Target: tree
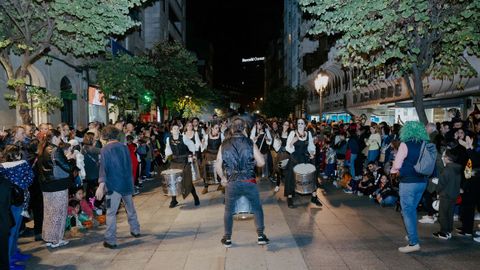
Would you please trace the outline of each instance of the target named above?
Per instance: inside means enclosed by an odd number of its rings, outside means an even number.
[[[48,1],[36,0],[1,0],[0,5],[0,61],[6,72],[10,85],[14,85],[15,94],[18,101],[17,105],[23,123],[31,122],[28,106],[25,106],[27,99],[25,80],[27,76],[29,67],[51,50],[57,50],[64,54],[71,54],[78,57],[94,55],[105,50],[108,38],[113,35],[121,35],[137,24],[129,17],[129,10],[146,0],[52,0]],[[20,58],[20,63],[18,67],[14,66],[11,58],[17,54]]]
[[[115,109],[122,115],[126,109],[133,109],[132,104],[132,100],[134,104],[138,101],[148,105],[152,100],[152,91],[146,87],[148,81],[153,79],[157,74],[155,67],[151,66],[149,60],[145,57],[124,55],[113,57],[103,61],[98,62],[96,66],[98,70],[97,80],[101,90],[110,102],[115,105]]]
[[[158,75],[150,83],[152,89],[155,93],[156,99],[162,107],[167,106],[174,109],[174,104],[179,104],[182,97],[187,96],[195,97],[198,100],[204,98],[204,95],[209,95],[209,91],[204,91],[206,88],[198,72],[196,64],[197,58],[184,48],[182,44],[175,42],[160,42],[147,54],[152,64],[158,71]]]
[[[301,97],[294,88],[287,86],[283,86],[281,87],[272,89],[271,91],[268,91],[264,102],[262,106],[261,111],[268,117],[274,117],[287,118],[290,113],[294,111],[295,107],[298,103],[299,100],[301,104]]]
[[[359,79],[360,84],[372,83],[378,80],[394,78],[403,78],[418,114],[420,121],[427,123],[427,119],[423,102],[424,96],[424,88],[423,79],[429,76],[439,79],[452,79],[456,74],[466,78],[476,76],[476,72],[465,58],[465,54],[480,56],[479,44],[480,36],[478,24],[480,17],[480,0],[372,0],[366,1],[346,0],[342,1],[330,0],[299,0],[301,9],[310,16],[312,26],[309,33],[313,35],[339,35],[336,45],[338,49],[338,56],[343,66],[352,69],[362,70],[364,77]]]

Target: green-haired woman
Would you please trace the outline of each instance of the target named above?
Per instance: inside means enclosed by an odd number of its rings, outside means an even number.
[[[420,155],[421,148],[423,141],[429,141],[429,137],[423,124],[417,121],[407,121],[400,131],[400,137],[401,143],[392,166],[391,174],[399,174],[400,184],[399,194],[404,224],[408,235],[409,245],[399,248],[399,252],[406,253],[420,250],[420,247],[417,230],[417,206],[426,188],[428,178],[424,175],[417,173],[414,168]]]

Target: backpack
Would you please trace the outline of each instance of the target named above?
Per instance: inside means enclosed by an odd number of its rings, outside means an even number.
[[[436,162],[437,152],[435,144],[431,143],[428,143],[424,141],[422,144],[419,157],[415,165],[414,164],[414,169],[416,172],[425,176],[431,176],[436,166]]]

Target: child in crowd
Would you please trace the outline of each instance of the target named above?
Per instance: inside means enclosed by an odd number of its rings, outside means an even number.
[[[93,219],[94,215],[93,207],[92,206],[85,198],[84,190],[82,188],[78,188],[74,194],[74,199],[78,201],[79,202],[81,211],[87,215],[90,219]]]
[[[384,174],[379,177],[381,178],[380,179],[379,188],[371,195],[373,199],[383,207],[391,206],[395,206],[398,199],[398,195],[396,191],[392,188],[391,182],[388,176]]]
[[[451,232],[453,230],[454,214],[454,209],[457,197],[460,191],[460,186],[462,170],[462,166],[456,163],[459,157],[451,150],[447,149],[442,156],[442,160],[445,166],[444,170],[438,179],[438,183],[436,189],[440,199],[439,212],[440,231],[433,233],[433,236],[437,238],[447,240],[452,237]]]
[[[83,185],[83,181],[85,178],[86,174],[85,170],[84,155],[80,152],[81,148],[78,141],[76,140],[70,140],[68,143],[70,146],[67,153],[67,157],[70,159],[74,159],[75,161],[76,169],[74,174],[75,178],[75,187],[79,187]]]
[[[336,151],[331,147],[333,146],[329,146],[326,153],[326,164],[325,175],[329,178],[333,178],[335,173],[336,165]]]

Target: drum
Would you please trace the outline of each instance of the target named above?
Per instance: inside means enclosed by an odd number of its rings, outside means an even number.
[[[235,207],[234,216],[239,219],[247,219],[252,217],[254,215],[253,214],[250,202],[248,200],[245,196],[240,196],[242,197],[238,198],[235,204]]]
[[[180,194],[181,192],[181,182],[183,178],[183,171],[179,169],[170,169],[168,170],[164,170],[161,174],[164,182],[163,183],[163,189],[166,195],[171,196],[176,196]]]
[[[314,165],[307,163],[301,163],[296,165],[293,169],[295,176],[295,191],[300,194],[310,194],[316,190],[316,181],[315,176],[316,169]]]
[[[212,161],[208,161],[205,167],[206,176],[205,183],[209,185],[213,185],[220,184],[219,179],[218,181],[217,174],[215,168],[216,161],[214,160]]]
[[[198,181],[202,179],[199,168],[197,160],[193,160],[190,164],[191,166],[192,176],[192,180],[193,182]]]

